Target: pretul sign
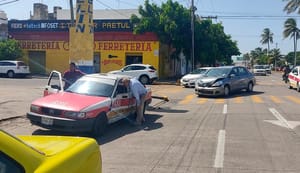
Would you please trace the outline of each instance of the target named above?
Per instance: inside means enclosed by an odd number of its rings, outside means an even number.
[[[68,32],[71,25],[71,21],[69,20],[12,20],[8,22],[8,31],[11,32],[35,31],[41,31],[54,32],[63,31]],[[93,28],[94,32],[101,32],[118,31],[123,32],[121,31],[131,32],[133,31],[133,27],[129,19],[121,19],[119,20],[93,20]]]

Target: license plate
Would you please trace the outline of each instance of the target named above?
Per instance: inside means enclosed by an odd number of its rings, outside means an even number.
[[[53,119],[45,117],[42,117],[41,119],[41,123],[47,125],[53,125]]]

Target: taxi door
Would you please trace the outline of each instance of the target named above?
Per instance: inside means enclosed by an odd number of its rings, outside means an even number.
[[[300,81],[299,74],[299,67],[296,67],[292,69],[288,76],[289,82],[291,87],[292,86],[293,88],[297,88],[298,82]]]
[[[108,117],[110,123],[117,121],[130,115],[130,101],[132,96],[130,95],[126,86],[124,86],[122,82],[118,81],[118,83],[115,90],[113,95],[112,102],[111,112]]]
[[[45,87],[44,92],[44,96],[51,95],[49,94],[57,93],[61,91],[63,91],[63,82],[61,73],[57,71],[52,71],[49,76],[48,78],[48,82],[46,86]]]

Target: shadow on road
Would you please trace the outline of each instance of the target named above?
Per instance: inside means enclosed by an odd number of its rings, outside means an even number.
[[[169,107],[155,107],[149,106],[148,109],[149,111],[158,112],[174,113],[185,113],[189,111],[187,110],[185,110],[173,109]]]
[[[106,130],[102,136],[100,137],[95,138],[95,139],[98,143],[99,145],[111,142],[112,141],[123,136],[143,130],[148,131],[149,131],[161,128],[164,124],[155,121],[163,116],[156,114],[150,114],[146,113],[145,116],[146,122],[144,123],[140,126],[134,126],[131,122],[133,121],[128,119],[123,119],[119,121],[109,125],[106,128]],[[45,135],[66,136],[73,136],[90,137],[94,138],[90,134],[86,133],[75,133],[65,132],[53,130],[38,129],[33,132],[32,135]]]

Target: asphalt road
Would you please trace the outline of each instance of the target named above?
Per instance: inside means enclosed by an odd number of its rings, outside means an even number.
[[[267,76],[257,76],[258,85],[254,87],[254,93],[239,92],[226,99],[222,98],[197,97],[192,89],[174,85],[152,85],[153,95],[160,96],[168,96],[171,101],[158,107],[152,107],[160,101],[155,99],[146,113],[146,123],[140,128],[131,126],[125,119],[109,126],[104,136],[97,139],[102,153],[103,165],[103,172],[114,173],[126,172],[135,173],[161,173],[186,172],[190,173],[209,172],[250,173],[256,172],[265,173],[300,173],[300,129],[298,125],[300,125],[300,93],[294,90],[289,90],[278,73]],[[42,95],[42,89],[46,81],[42,79],[6,79],[0,78],[0,85],[1,98],[0,105],[0,118],[9,117],[13,114],[17,116],[24,115],[27,111],[32,100]],[[9,119],[0,122],[0,128],[13,134],[20,134],[75,135],[41,129],[29,124],[28,120],[22,116],[18,118]]]

